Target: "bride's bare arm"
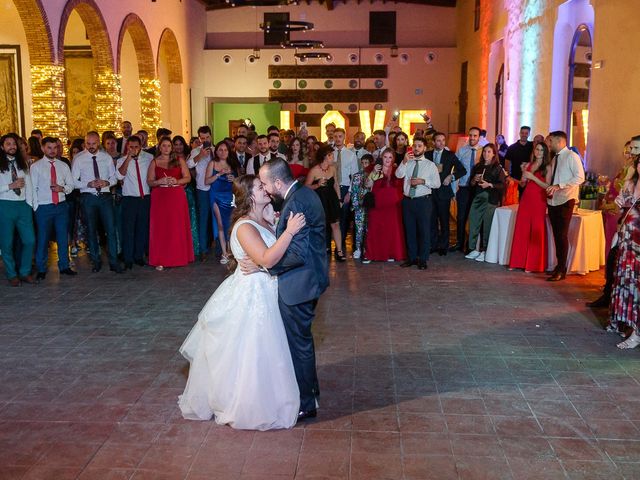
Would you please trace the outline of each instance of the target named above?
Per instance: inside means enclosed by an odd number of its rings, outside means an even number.
[[[237,237],[243,249],[255,264],[259,265],[266,268],[270,268],[276,264],[284,255],[294,235],[302,229],[306,224],[304,215],[300,213],[294,215],[291,213],[287,223],[287,228],[274,244],[270,247],[266,246],[258,230],[253,225],[246,223],[240,225],[237,231]]]

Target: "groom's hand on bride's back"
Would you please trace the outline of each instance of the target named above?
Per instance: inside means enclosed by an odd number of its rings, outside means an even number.
[[[261,271],[261,268],[252,261],[249,257],[245,257],[245,258],[238,260],[238,265],[243,274],[247,275],[256,273]]]

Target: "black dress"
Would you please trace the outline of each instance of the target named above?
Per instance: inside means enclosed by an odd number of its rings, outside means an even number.
[[[325,214],[327,224],[329,224],[337,222],[340,216],[340,203],[334,186],[335,182],[334,177],[330,177],[324,186],[320,186],[315,190],[321,201]]]

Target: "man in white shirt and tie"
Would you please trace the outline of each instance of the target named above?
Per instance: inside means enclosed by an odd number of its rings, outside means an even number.
[[[211,205],[209,195],[210,185],[205,182],[207,167],[213,157],[212,152],[212,145],[211,130],[209,126],[205,125],[198,128],[197,132],[201,145],[192,150],[187,161],[187,166],[191,169],[195,169],[196,175],[197,208],[198,212],[198,228],[200,252],[194,252],[203,261],[208,253],[212,238]]]
[[[469,215],[471,204],[471,188],[469,183],[471,172],[474,166],[480,159],[480,155],[481,149],[479,144],[481,129],[477,127],[470,127],[468,134],[468,143],[459,149],[456,155],[466,171],[465,175],[459,178],[457,184],[456,200],[457,206],[457,243],[448,250],[465,252],[466,244],[466,225]],[[472,251],[476,246],[469,246]]]
[[[575,205],[579,198],[579,188],[585,179],[584,169],[579,156],[567,148],[567,134],[562,131],[555,131],[550,133],[551,141],[551,151],[555,155],[548,171],[552,172],[548,178],[547,199],[549,220],[552,228],[556,252],[557,264],[548,281],[560,281],[566,277],[568,248],[569,249],[568,232]]]
[[[68,246],[68,235],[69,209],[66,203],[66,196],[74,190],[74,181],[68,165],[56,157],[57,151],[57,139],[50,137],[45,137],[42,141],[42,149],[45,156],[30,167],[33,186],[37,200],[37,206],[34,206],[37,229],[36,256],[37,280],[44,280],[47,272],[48,254],[48,247],[52,229],[55,231],[55,236],[58,249],[58,265],[60,274],[73,276],[78,274],[70,268]]]
[[[333,133],[334,147],[334,160],[336,164],[336,172],[340,190],[341,213],[340,214],[340,226],[343,244],[341,248],[343,252],[346,252],[345,248],[346,236],[349,228],[351,216],[351,204],[349,191],[351,186],[351,180],[353,176],[358,173],[358,161],[354,152],[345,146],[346,132],[343,128],[336,128]]]
[[[5,266],[5,273],[10,286],[18,287],[23,283],[32,284],[36,282],[31,273],[32,267],[32,258],[36,242],[33,224],[33,207],[37,207],[37,199],[34,193],[28,163],[24,154],[18,149],[19,136],[13,132],[0,137],[0,248],[2,260]],[[16,262],[15,255],[19,256]],[[20,242],[20,247],[15,243]]]
[[[92,272],[96,273],[100,271],[102,266],[97,225],[99,219],[107,235],[108,258],[111,271],[122,273],[122,268],[118,263],[114,205],[109,188],[117,183],[115,165],[110,155],[99,149],[100,137],[96,131],[90,131],[85,138],[85,150],[75,156],[72,167],[72,174],[75,185],[81,191],[81,203],[87,224],[87,232],[90,256],[93,265]]]
[[[277,134],[272,134],[268,137],[265,135],[259,135],[256,140],[257,144],[257,149],[258,151],[256,155],[252,157],[251,161],[247,164],[246,173],[257,176],[260,168],[266,161],[272,158],[281,158],[287,160],[280,153],[274,154],[270,151],[270,138],[275,142],[277,137],[279,143],[279,138]]]
[[[421,137],[414,137],[413,144],[413,152],[407,154],[396,170],[395,176],[404,180],[403,190],[402,211],[406,238],[408,259],[400,267],[410,267],[417,264],[419,270],[426,270],[430,251],[430,225],[432,213],[432,203],[431,196],[432,190],[441,187],[440,177],[438,170],[434,163],[424,157],[426,149],[426,140]]]
[[[123,233],[122,246],[125,270],[131,269],[134,262],[140,266],[145,266],[144,255],[148,249],[150,204],[150,188],[147,182],[147,173],[149,166],[153,160],[153,156],[141,150],[141,140],[136,136],[130,136],[128,140],[128,154],[118,159],[116,167],[116,177],[122,181],[122,229]]]

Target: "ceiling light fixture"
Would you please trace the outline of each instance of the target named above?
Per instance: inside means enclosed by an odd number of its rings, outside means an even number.
[[[299,59],[325,59],[330,60],[332,59],[332,55],[328,53],[324,52],[305,52],[303,53],[295,53],[294,56],[295,57]]]
[[[324,43],[319,40],[289,40],[280,43],[282,48],[324,48]]]
[[[266,32],[287,32],[306,31],[313,30],[314,24],[310,22],[302,21],[287,21],[283,22],[269,22],[261,23],[260,26],[261,29]]]

